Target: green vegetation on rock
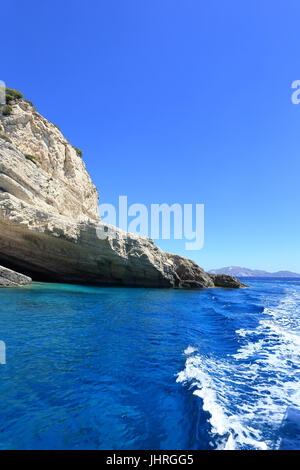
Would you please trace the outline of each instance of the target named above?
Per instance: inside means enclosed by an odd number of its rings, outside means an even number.
[[[12,143],[11,139],[6,135],[4,134],[0,134],[0,138],[6,141],[7,142]],[[2,128],[1,129],[2,131]]]
[[[10,103],[16,100],[18,100],[23,99],[23,95],[19,90],[11,89],[10,89],[6,87],[5,90],[6,104],[0,106],[0,113],[4,116],[8,116],[12,114],[13,109]]]
[[[6,104],[1,106],[0,107],[0,113],[4,116],[8,116],[12,114],[13,110],[13,108],[10,103],[17,100],[23,100],[34,108],[32,101],[25,99],[24,98],[22,92],[18,90],[16,90],[12,88],[11,89],[6,87],[5,89],[6,97]],[[25,157],[30,160],[37,165],[38,165],[38,163],[39,159],[33,155],[26,154]],[[83,157],[83,151],[78,148],[74,146],[73,147],[79,157]],[[54,126],[61,132],[60,128],[55,124],[53,123]],[[0,126],[0,130],[1,132],[1,128]]]
[[[61,132],[60,128],[54,123],[52,123],[55,127],[57,129]]]
[[[25,99],[24,100],[25,102],[30,105],[34,107],[33,102],[29,100]]]
[[[24,154],[24,155],[26,159],[31,161],[36,165],[38,166],[39,160],[39,158],[34,155],[26,154]]]
[[[78,156],[82,157],[83,153],[82,150],[79,149],[73,146],[73,148],[76,152]]]
[[[23,94],[18,90],[6,88],[6,101],[8,102],[12,100],[24,99],[23,98]]]
[[[4,116],[8,116],[12,114],[13,109],[11,105],[7,105],[7,104],[3,106],[1,110],[2,111],[2,115]]]

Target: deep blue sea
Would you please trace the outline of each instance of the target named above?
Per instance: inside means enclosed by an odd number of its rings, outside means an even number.
[[[247,281],[251,288],[237,290],[211,289],[200,291],[157,289],[104,288],[38,283],[22,288],[0,289],[0,339],[6,343],[6,365],[0,365],[0,449],[236,449],[300,449],[300,280],[252,280]]]

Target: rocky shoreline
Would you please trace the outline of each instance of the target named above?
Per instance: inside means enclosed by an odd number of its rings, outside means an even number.
[[[0,266],[0,287],[11,287],[22,286],[31,284],[32,280],[31,278],[22,274],[16,272],[12,270],[6,268],[2,266]]]
[[[193,261],[180,256],[164,252],[150,240],[116,229],[114,238],[99,239],[96,232],[100,222],[98,212],[98,193],[87,172],[79,150],[73,147],[63,136],[58,128],[39,114],[31,104],[18,95],[10,101],[11,111],[8,115],[0,107],[0,264],[9,268],[0,268],[0,285],[4,286],[29,283],[31,278],[37,280],[105,285],[182,288],[196,289],[214,287],[225,287],[236,288],[245,286],[240,281],[230,276],[208,274]],[[16,270],[14,281],[11,270]]]

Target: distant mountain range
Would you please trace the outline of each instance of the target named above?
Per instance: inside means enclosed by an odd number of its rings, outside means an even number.
[[[226,274],[237,277],[275,277],[279,278],[294,277],[299,277],[300,279],[300,274],[288,271],[280,271],[272,273],[266,271],[260,270],[254,270],[237,266],[231,266],[222,268],[218,269],[214,269],[207,272],[214,274]]]

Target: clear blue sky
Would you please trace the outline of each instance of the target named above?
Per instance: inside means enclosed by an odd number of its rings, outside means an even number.
[[[83,149],[85,161],[100,194],[100,201],[116,203],[119,195],[128,195],[128,203],[205,203],[205,247],[199,252],[185,252],[182,241],[159,242],[163,248],[192,258],[206,269],[231,265],[237,265],[270,270],[288,269],[300,272],[299,232],[300,228],[299,205],[300,151],[300,107],[291,103],[291,82],[300,78],[299,33],[300,1],[241,0],[156,0],[12,1],[1,4],[1,38],[2,46],[0,78],[10,87],[21,89],[43,115],[58,125],[73,145]]]

